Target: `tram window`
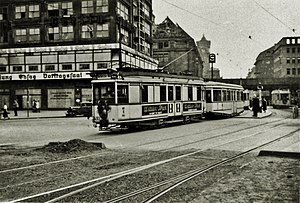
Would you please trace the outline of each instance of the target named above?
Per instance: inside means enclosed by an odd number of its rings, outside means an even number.
[[[166,101],[166,86],[160,86],[160,101]]]
[[[227,101],[232,101],[232,97],[231,94],[232,92],[231,91],[227,91]]]
[[[213,93],[213,101],[221,101],[221,90],[214,90]]]
[[[212,103],[211,90],[207,90],[206,93],[206,102],[208,103]]]
[[[173,101],[174,99],[174,87],[172,86],[168,86],[168,101]]]
[[[180,86],[176,86],[175,89],[175,99],[177,100],[181,100],[181,87]]]
[[[226,101],[227,98],[226,97],[227,93],[226,90],[222,90],[222,101]]]
[[[117,88],[117,93],[118,103],[128,103],[128,86],[126,85],[118,85]]]
[[[200,101],[201,101],[202,97],[201,99],[201,87],[197,87],[197,100]]]
[[[148,85],[143,85],[142,88],[142,102],[143,102],[147,103],[148,101]]]
[[[98,88],[94,88],[93,97],[94,98],[93,103],[96,104],[97,104],[100,99],[99,92],[99,88],[97,87]]]
[[[191,101],[193,100],[193,92],[192,89],[193,91],[192,87],[188,87],[188,100]]]
[[[114,91],[114,85],[112,84],[104,84],[106,85],[102,85],[100,89],[100,99],[104,99],[108,101],[110,103],[114,103],[115,92]]]

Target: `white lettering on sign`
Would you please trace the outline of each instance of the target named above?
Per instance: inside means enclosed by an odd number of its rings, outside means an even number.
[[[85,79],[91,78],[89,72],[64,72],[62,73],[59,72],[55,73],[35,73],[29,74],[31,73],[25,74],[1,74],[0,77],[0,81],[11,80],[40,80],[59,79],[82,79],[87,78]]]

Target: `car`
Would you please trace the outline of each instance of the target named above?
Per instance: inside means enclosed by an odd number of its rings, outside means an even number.
[[[73,117],[78,115],[82,115],[88,117],[88,118],[91,117],[92,113],[92,102],[83,102],[78,106],[71,106],[67,109],[66,116],[69,117]]]

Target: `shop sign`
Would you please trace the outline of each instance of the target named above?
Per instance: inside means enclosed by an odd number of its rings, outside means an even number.
[[[90,73],[88,72],[57,72],[55,73],[32,73],[12,74],[0,74],[0,81],[17,80],[44,80],[63,79],[65,80],[70,79],[91,79]]]

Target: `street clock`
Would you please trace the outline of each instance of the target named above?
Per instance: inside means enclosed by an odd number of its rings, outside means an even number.
[[[210,54],[209,55],[209,63],[216,63],[216,55],[212,53]]]

